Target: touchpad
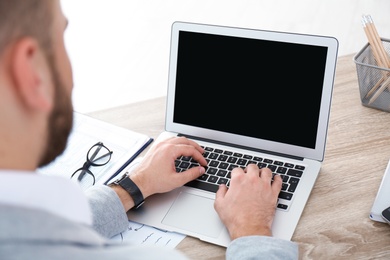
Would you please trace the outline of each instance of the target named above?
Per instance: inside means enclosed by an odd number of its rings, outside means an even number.
[[[217,238],[220,234],[224,227],[223,223],[220,220],[218,215],[213,208],[214,200],[212,199],[184,192],[181,192],[173,204],[162,222],[164,224],[207,236]]]

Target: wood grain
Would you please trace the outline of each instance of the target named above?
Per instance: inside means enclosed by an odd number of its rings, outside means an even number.
[[[390,155],[390,117],[389,113],[366,107],[361,104],[356,69],[352,55],[339,57],[337,64],[335,83],[333,94],[325,158],[318,178],[292,239],[299,244],[300,254],[300,259],[390,259],[390,225],[370,221],[368,217]],[[92,116],[132,130],[142,132],[155,138],[164,128],[165,104],[165,97],[155,99],[111,109],[90,113]],[[225,259],[225,248],[209,244],[187,236],[176,248],[192,259]]]

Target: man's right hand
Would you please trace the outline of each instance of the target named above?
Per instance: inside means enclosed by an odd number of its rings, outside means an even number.
[[[236,168],[232,170],[229,189],[224,185],[220,186],[216,194],[216,198],[214,206],[220,218],[227,228],[232,240],[240,237],[254,235],[272,236],[272,232],[271,228],[275,213],[278,197],[282,184],[282,178],[276,174],[272,183],[272,172],[267,168],[260,169],[254,164],[249,164],[246,169]]]

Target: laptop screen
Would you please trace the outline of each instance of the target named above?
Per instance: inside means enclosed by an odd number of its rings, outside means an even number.
[[[174,122],[210,129],[311,148],[315,148],[327,52],[327,47],[227,36],[184,31],[180,31],[177,64]]]
[[[338,44],[335,38],[329,37],[237,28],[176,22],[172,28],[170,63],[167,102],[166,130],[192,136],[284,154],[294,153],[299,157],[322,160],[324,155]]]

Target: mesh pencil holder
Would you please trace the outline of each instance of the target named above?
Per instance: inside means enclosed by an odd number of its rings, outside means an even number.
[[[373,52],[371,46],[367,43],[360,52],[355,55],[354,60],[356,65],[360,94],[362,105],[373,108],[385,111],[390,113],[390,68],[379,67],[374,57]],[[390,40],[381,38],[384,49],[389,56],[390,50]]]

